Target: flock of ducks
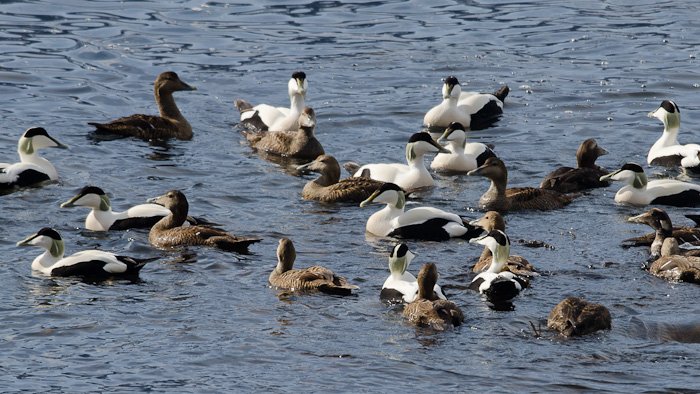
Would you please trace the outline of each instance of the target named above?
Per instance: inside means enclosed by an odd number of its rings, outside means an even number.
[[[493,306],[507,308],[538,273],[522,256],[511,255],[503,214],[518,210],[551,210],[565,207],[589,188],[608,187],[612,180],[624,183],[615,196],[615,202],[637,206],[655,205],[700,206],[700,185],[669,179],[649,181],[639,165],[631,162],[611,173],[595,164],[597,158],[608,153],[592,138],[582,142],[576,153],[577,167],[561,167],[546,176],[537,187],[508,188],[508,172],[505,163],[485,144],[467,142],[467,131],[491,126],[501,115],[509,89],[505,85],[493,94],[462,92],[458,79],[452,75],[443,80],[442,102],[429,110],[424,117],[425,130],[411,135],[405,147],[406,163],[343,164],[351,176],[341,179],[341,165],[325,151],[315,136],[316,114],[305,102],[308,83],[304,72],[294,72],[288,83],[289,108],[263,104],[253,105],[242,99],[235,100],[245,138],[257,152],[307,161],[297,169],[320,174],[301,190],[302,198],[326,203],[381,204],[385,206],[369,216],[365,231],[380,237],[437,241],[461,238],[485,248],[472,270],[477,274],[467,287],[483,295]],[[183,192],[176,189],[120,212],[113,211],[107,194],[100,187],[89,185],[60,206],[90,208],[84,227],[92,231],[112,231],[133,228],[149,228],[148,241],[156,248],[202,245],[245,254],[250,246],[261,238],[233,235],[213,223],[189,216],[189,204]],[[389,256],[389,276],[384,283],[379,297],[390,304],[405,304],[403,314],[409,322],[439,330],[460,325],[465,316],[456,304],[448,300],[438,283],[438,271],[434,263],[423,264],[416,278],[407,269],[415,256],[402,241],[394,246]],[[654,233],[624,241],[630,246],[650,246],[649,273],[670,280],[700,283],[700,252],[679,249],[679,242],[700,243],[700,227],[674,228],[663,209],[654,208],[628,220],[652,226]],[[62,238],[54,229],[45,228],[19,242],[17,246],[37,246],[46,250],[32,261],[32,269],[47,275],[95,278],[136,275],[150,259],[138,259],[98,250],[85,250],[66,257]],[[91,123],[95,132],[148,139],[192,139],[192,127],[176,106],[173,92],[196,90],[171,71],[158,75],[153,89],[160,116],[135,114],[106,123]],[[491,183],[477,204],[486,213],[476,221],[427,205],[405,210],[407,195],[435,184],[425,161],[426,154],[436,154],[429,167],[436,172],[486,177]],[[59,179],[53,164],[38,155],[40,148],[67,148],[40,127],[29,128],[18,140],[19,163],[0,165],[0,189],[3,193]],[[277,265],[268,277],[271,287],[293,290],[314,290],[339,295],[350,295],[357,287],[323,266],[293,269],[296,253],[291,239],[282,238],[277,249]],[[680,110],[674,102],[664,100],[659,108],[648,115],[664,122],[664,133],[648,152],[649,165],[679,166],[691,172],[700,170],[700,144],[679,145],[677,138],[680,125]],[[571,296],[557,305],[548,316],[548,327],[568,336],[582,335],[611,327],[611,315],[605,307]]]

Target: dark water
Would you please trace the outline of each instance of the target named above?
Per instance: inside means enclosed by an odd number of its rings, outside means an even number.
[[[269,1],[235,4],[194,1],[168,2],[3,2],[0,8],[1,161],[14,161],[17,138],[27,127],[41,125],[72,149],[44,151],[60,171],[60,183],[1,197],[0,335],[2,391],[127,392],[131,391],[190,392],[322,390],[355,391],[592,391],[627,392],[699,390],[698,355],[698,286],[662,282],[639,269],[646,251],[619,248],[619,240],[648,231],[624,220],[642,210],[614,205],[616,186],[590,193],[563,210],[549,213],[513,213],[507,218],[513,253],[525,256],[545,273],[518,299],[514,312],[493,312],[474,294],[459,290],[481,249],[460,241],[409,244],[418,255],[411,269],[415,272],[423,262],[437,261],[443,283],[468,316],[464,327],[436,335],[407,326],[398,313],[378,302],[378,291],[387,275],[386,254],[393,241],[365,237],[364,222],[377,207],[327,206],[298,199],[305,178],[296,177],[252,153],[236,130],[235,98],[286,105],[286,81],[295,69],[307,71],[310,88],[308,100],[319,116],[318,139],[341,161],[402,161],[406,138],[420,127],[424,112],[439,101],[441,78],[454,73],[469,90],[493,91],[500,83],[511,86],[504,117],[495,128],[470,134],[471,139],[491,143],[509,167],[512,186],[534,185],[555,166],[573,164],[577,145],[591,136],[612,153],[599,161],[610,169],[629,161],[643,162],[663,127],[645,115],[665,99],[674,99],[683,111],[682,141],[699,142],[698,4],[685,2],[641,1],[452,2],[439,1],[319,1],[308,4]],[[145,230],[100,235],[80,230],[87,210],[57,208],[84,184],[97,184],[109,192],[117,210],[178,187],[188,195],[192,212],[220,223],[233,232],[265,237],[247,257],[200,248],[167,252],[150,249]],[[14,243],[44,226],[54,226],[65,236],[68,252],[97,247],[138,256],[163,256],[145,268],[138,283],[115,281],[97,285],[32,275],[29,264],[40,250],[14,247]],[[195,130],[194,140],[155,145],[131,139],[99,142],[89,139],[87,124],[137,112],[155,113],[151,81],[164,70],[173,70],[199,91],[177,93],[177,102]],[[297,246],[299,267],[321,262],[362,286],[356,298],[283,294],[267,287],[267,275],[274,265],[278,237],[290,236]],[[566,341],[544,330],[538,339],[529,326],[543,324],[550,309],[567,295],[580,295],[609,306],[614,319],[611,332]],[[476,217],[473,207],[488,184],[482,178],[438,176],[437,188],[423,195],[421,203]],[[520,239],[539,239],[556,249],[529,249],[515,243]],[[670,216],[681,225],[689,209],[669,209]],[[676,175],[649,167],[650,176]]]

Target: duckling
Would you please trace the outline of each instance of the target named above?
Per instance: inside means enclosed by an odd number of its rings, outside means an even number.
[[[680,110],[674,102],[669,100],[664,100],[658,109],[647,114],[651,118],[656,118],[663,122],[664,128],[662,135],[651,147],[647,157],[647,161],[649,165],[658,165],[670,167],[681,166],[685,169],[689,170],[694,173],[700,172],[700,160],[698,156],[700,153],[700,145],[695,144],[680,145],[677,138],[680,127]]]
[[[96,128],[96,132],[102,132],[151,140],[173,138],[184,140],[191,140],[193,135],[192,127],[179,110],[173,97],[173,93],[177,91],[195,91],[195,87],[183,82],[175,72],[168,71],[159,74],[154,83],[154,90],[155,100],[159,109],[159,116],[136,114],[114,120],[108,123],[99,123],[91,122],[87,123]]]
[[[409,265],[415,256],[408,248],[405,243],[398,243],[392,248],[389,259],[389,265],[390,275],[384,282],[380,295],[380,299],[392,303],[409,303],[415,300],[418,294],[418,284],[416,278],[410,273],[406,271]],[[435,284],[433,290],[439,299],[447,300],[439,285]]]
[[[32,263],[32,269],[46,275],[62,277],[73,276],[92,278],[103,278],[117,276],[136,276],[146,263],[157,259],[154,258],[140,259],[118,255],[108,252],[97,250],[86,250],[64,258],[64,242],[59,234],[53,229],[46,227],[21,241],[17,242],[17,246],[38,246],[45,249],[44,253],[35,258]]]
[[[447,127],[442,135],[436,142],[441,143],[447,142],[448,150],[452,153],[438,153],[431,163],[430,167],[435,170],[439,171],[462,172],[468,172],[482,165],[490,157],[496,157],[496,155],[487,145],[480,143],[467,143],[465,130],[461,123],[453,122]]]
[[[479,234],[482,230],[473,228],[458,215],[431,207],[417,207],[404,212],[405,202],[405,195],[402,189],[393,183],[385,183],[370,196],[370,197],[361,203],[359,207],[364,207],[373,202],[386,204],[386,207],[370,216],[366,225],[366,231],[379,237],[391,237],[437,241],[444,241],[454,237],[471,238]]]
[[[575,297],[567,297],[555,306],[549,314],[547,324],[548,328],[559,332],[566,337],[586,335],[604,329],[608,330],[611,329],[611,316],[608,309],[604,306],[600,304],[591,303],[581,298]]]
[[[662,254],[662,248],[667,238],[674,238],[674,229],[670,218],[666,212],[659,208],[653,208],[648,211],[636,216],[630,217],[627,221],[635,223],[646,224],[655,230],[654,237],[650,247],[651,259],[658,259]],[[700,256],[700,249],[693,249],[682,252],[679,250],[672,254],[682,254],[688,256]]]
[[[483,245],[489,248],[493,256],[491,264],[487,270],[477,275],[469,285],[469,289],[473,290],[485,295],[489,301],[495,304],[499,304],[508,303],[519,294],[523,287],[527,287],[527,282],[523,279],[508,271],[504,271],[509,256],[510,248],[510,241],[506,234],[500,230],[493,230],[488,233],[476,238],[471,239],[469,242]]]
[[[700,244],[700,227],[698,227],[700,219],[698,215],[689,214],[684,216],[696,222],[694,227],[685,226],[679,227],[672,227],[671,236],[677,239],[681,243],[690,243],[696,245]],[[656,238],[657,234],[655,231],[644,235],[623,240],[623,247],[642,246],[650,246]]]
[[[432,329],[442,331],[448,328],[455,327],[461,325],[464,320],[464,315],[460,308],[453,302],[440,298],[433,290],[438,277],[437,269],[434,263],[425,263],[419,272],[417,281],[418,285],[418,295],[416,299],[404,307],[403,316],[412,324],[419,326],[426,326]]]
[[[600,156],[608,154],[608,152],[597,144],[596,139],[590,138],[582,142],[579,147],[576,154],[577,160],[577,168],[565,167],[560,167],[547,175],[540,185],[540,188],[554,190],[564,193],[576,192],[592,188],[607,187],[610,183],[606,181],[600,181],[600,177],[608,174],[609,172],[595,164],[596,159]]]
[[[482,209],[487,210],[494,210],[502,213],[512,210],[548,210],[561,208],[567,205],[573,200],[574,196],[563,194],[557,191],[530,187],[510,188],[506,188],[507,184],[508,174],[506,167],[502,160],[493,156],[485,161],[483,165],[467,173],[467,175],[477,175],[487,177],[492,181],[490,187],[480,198],[479,203]]]
[[[37,150],[44,148],[52,147],[66,149],[67,146],[59,142],[48,134],[44,128],[37,127],[27,129],[19,139],[17,151],[21,161],[13,164],[9,163],[0,163],[0,191],[21,187],[29,186],[48,181],[54,181],[58,179],[58,174],[54,166],[46,159],[39,156]]]
[[[195,245],[203,245],[215,247],[227,251],[232,251],[242,253],[246,253],[250,244],[261,241],[261,238],[235,236],[221,229],[197,225],[185,227],[181,227],[187,218],[189,205],[185,196],[180,190],[172,190],[163,195],[149,200],[149,202],[162,205],[170,210],[170,214],[164,217],[153,226],[149,233],[149,242],[154,246],[160,248]]]
[[[335,274],[327,268],[320,266],[313,266],[301,269],[292,269],[296,256],[295,248],[291,240],[287,238],[281,238],[277,250],[277,254],[278,262],[276,267],[269,275],[269,281],[270,285],[279,289],[300,290],[318,290],[324,293],[340,295],[351,295],[353,290],[360,287],[348,283],[346,279]]]
[[[351,177],[340,180],[340,166],[336,159],[332,156],[323,154],[319,156],[313,161],[296,168],[300,171],[307,170],[316,172],[321,174],[318,178],[307,182],[302,191],[302,198],[308,200],[314,200],[328,203],[343,202],[350,202],[359,203],[365,200],[376,190],[382,185],[382,182],[368,178],[360,177]]]
[[[683,207],[690,207],[700,205],[700,185],[672,179],[665,179],[648,181],[643,169],[639,165],[632,163],[626,163],[622,168],[607,175],[600,178],[601,181],[607,180],[620,181],[626,183],[615,195],[615,202],[637,206],[643,206],[651,204],[656,204]]]
[[[314,134],[316,123],[315,111],[309,107],[305,107],[299,116],[299,129],[295,131],[272,131],[262,132],[244,131],[244,135],[254,149],[271,154],[300,159],[312,160],[320,155],[324,154],[324,150],[320,143],[316,138]]]
[[[300,128],[300,116],[305,106],[305,99],[308,88],[308,84],[305,73],[301,71],[295,71],[288,82],[288,92],[290,100],[290,108],[280,107],[275,107],[265,104],[261,104],[254,106],[242,99],[237,99],[235,105],[240,112],[242,125],[246,128],[251,128],[261,131],[294,131]]]

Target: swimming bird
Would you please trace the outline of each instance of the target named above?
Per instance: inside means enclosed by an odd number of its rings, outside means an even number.
[[[464,320],[464,315],[460,308],[453,302],[440,298],[433,290],[438,277],[437,269],[434,263],[425,263],[419,272],[417,281],[419,289],[417,299],[404,306],[403,315],[411,323],[418,326],[425,326],[440,331],[461,325]]]
[[[311,162],[297,167],[297,169],[302,171],[307,170],[320,173],[319,177],[306,183],[302,191],[302,198],[308,200],[314,200],[328,203],[343,202],[350,202],[359,203],[365,200],[376,190],[382,185],[382,182],[368,178],[360,177],[351,177],[340,180],[340,166],[336,159],[332,156],[323,154],[319,156]]]
[[[305,73],[301,71],[295,71],[288,82],[288,92],[290,100],[290,108],[276,107],[266,104],[261,104],[254,106],[242,99],[237,99],[235,105],[240,112],[242,125],[247,128],[251,128],[261,131],[294,131],[300,128],[299,117],[305,107],[305,99],[308,88],[308,84]]]
[[[63,277],[70,276],[76,276],[90,278],[103,278],[115,276],[136,276],[147,262],[155,260],[155,258],[141,259],[118,255],[108,252],[97,250],[86,250],[64,257],[64,242],[59,234],[53,229],[47,227],[21,241],[17,242],[17,246],[38,246],[45,249],[44,253],[35,258],[32,263],[32,269],[46,275]]]
[[[189,140],[193,137],[192,127],[179,110],[173,97],[173,93],[179,91],[195,91],[195,87],[183,82],[175,72],[169,71],[159,74],[154,83],[154,90],[155,100],[159,110],[159,116],[139,114],[122,117],[107,123],[101,123],[89,122],[88,124],[94,126],[97,132],[114,134],[135,137],[148,140],[174,138],[182,140]]]
[[[469,289],[473,290],[485,295],[489,301],[495,304],[501,304],[508,303],[519,294],[522,289],[527,286],[526,281],[510,272],[505,270],[510,251],[510,242],[506,234],[500,230],[493,230],[488,233],[476,238],[471,239],[469,242],[483,245],[489,248],[493,256],[491,264],[487,270],[478,274],[469,285]]]
[[[664,100],[657,110],[651,112],[647,115],[652,118],[656,118],[663,122],[664,129],[660,138],[654,143],[650,149],[647,158],[648,165],[658,165],[670,167],[680,166],[695,173],[700,172],[700,145],[695,144],[680,145],[677,138],[680,127],[680,110],[674,102],[669,100]]]
[[[17,151],[21,161],[13,164],[9,163],[0,163],[0,190],[5,190],[17,187],[22,187],[29,186],[46,181],[54,181],[58,179],[58,174],[55,168],[47,159],[43,158],[38,155],[38,150],[45,148],[52,147],[66,149],[67,146],[59,142],[48,134],[44,128],[36,127],[27,129],[19,139]]]
[[[643,169],[639,165],[632,163],[626,163],[622,168],[607,175],[600,178],[601,181],[607,180],[622,181],[625,185],[615,194],[615,201],[619,203],[640,206],[655,204],[683,207],[690,207],[700,205],[700,185],[673,179],[665,179],[648,181]]]
[[[262,241],[258,237],[239,237],[217,228],[198,225],[182,227],[187,218],[189,207],[188,200],[180,190],[172,190],[161,196],[149,200],[149,202],[162,205],[170,210],[170,214],[164,217],[153,226],[149,233],[149,241],[154,247],[163,248],[196,245],[204,245],[218,248],[227,251],[246,253],[250,244]]]
[[[408,248],[405,243],[398,243],[392,249],[389,258],[389,264],[390,276],[385,280],[380,293],[380,299],[392,303],[409,303],[415,300],[418,294],[418,284],[416,279],[411,273],[407,271],[408,266],[415,256]],[[432,288],[439,299],[447,300],[439,285],[435,284]]]
[[[579,147],[576,154],[577,162],[577,168],[567,167],[560,167],[548,174],[540,184],[540,188],[554,190],[564,193],[576,192],[592,188],[607,187],[610,183],[606,181],[600,181],[600,177],[608,174],[608,171],[596,165],[595,162],[598,157],[609,153],[597,144],[596,139],[590,138],[582,142]]]
[[[696,245],[700,244],[700,227],[699,227],[700,217],[696,215],[689,214],[684,216],[694,221],[695,223],[694,227],[684,226],[671,227],[671,236],[677,239],[681,244],[686,243],[690,243]],[[627,247],[638,246],[649,246],[653,243],[657,236],[657,231],[643,235],[623,240],[623,246]]]
[[[486,160],[483,165],[467,173],[469,175],[477,175],[487,177],[491,182],[489,189],[482,195],[479,201],[480,207],[485,210],[491,210],[498,211],[502,213],[512,210],[548,210],[561,208],[567,205],[573,200],[574,196],[563,194],[557,191],[530,187],[507,188],[508,173],[503,160],[493,157]]]
[[[263,132],[249,131],[242,132],[251,145],[256,149],[267,153],[286,157],[310,160],[314,159],[320,155],[324,154],[324,150],[320,143],[316,138],[314,132],[316,125],[316,119],[314,110],[309,107],[305,107],[299,116],[299,126],[298,130],[292,131],[267,131]]]
[[[444,241],[454,237],[460,237],[468,239],[479,234],[482,230],[473,228],[463,219],[459,215],[431,207],[419,207],[404,211],[405,203],[405,194],[400,187],[392,183],[385,183],[370,196],[370,197],[361,203],[359,207],[364,207],[373,202],[387,204],[384,208],[371,215],[366,224],[366,231],[380,237],[391,237],[437,241]]]
[[[547,324],[548,328],[555,330],[567,337],[586,335],[600,330],[611,329],[611,316],[609,310],[603,305],[589,302],[581,298],[575,297],[567,297],[555,306],[550,313],[548,317]]]
[[[447,148],[451,153],[438,153],[431,163],[430,167],[435,170],[439,171],[462,172],[468,172],[482,165],[490,157],[496,157],[496,154],[486,145],[482,143],[467,143],[466,134],[462,123],[452,122],[446,129],[436,142],[441,143],[447,142]]]
[[[281,238],[277,250],[277,254],[278,262],[275,268],[270,274],[268,279],[271,286],[279,289],[298,290],[317,290],[326,293],[340,295],[351,295],[353,290],[357,289],[360,287],[348,283],[346,279],[335,274],[330,269],[320,266],[315,266],[299,269],[292,268],[296,258],[296,254],[294,246],[291,240],[287,238]]]
[[[662,248],[667,238],[674,238],[674,229],[671,220],[666,211],[659,208],[653,208],[639,215],[628,218],[629,222],[645,224],[655,230],[654,235],[654,239],[650,246],[650,254],[652,259],[658,259],[662,254]],[[693,249],[682,252],[679,250],[674,253],[692,256],[700,256],[700,249]]]

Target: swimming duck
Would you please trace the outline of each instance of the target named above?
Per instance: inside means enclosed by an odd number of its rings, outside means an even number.
[[[198,225],[182,227],[187,218],[189,206],[185,196],[180,190],[172,190],[163,195],[149,200],[149,202],[162,205],[170,210],[170,214],[164,217],[153,226],[149,233],[149,242],[154,246],[160,248],[195,245],[203,245],[215,247],[227,251],[232,251],[242,253],[246,253],[250,244],[261,241],[261,238],[235,236],[221,229]]]
[[[685,226],[679,227],[672,227],[671,236],[675,238],[681,243],[690,243],[696,245],[700,244],[700,226],[699,228],[700,216],[690,214],[684,216],[696,222],[694,227]],[[644,235],[623,240],[623,246],[627,247],[638,246],[649,246],[653,243],[657,236],[657,232],[653,232]],[[666,236],[670,236],[667,233]]]
[[[438,105],[430,109],[426,114],[423,122],[427,127],[443,129],[453,122],[457,122],[474,130],[489,126],[503,111],[503,103],[509,92],[509,88],[505,85],[493,94],[486,94],[474,92],[462,92],[461,86],[457,78],[453,76],[449,76],[443,80],[442,95],[443,101]]]
[[[64,242],[59,234],[53,229],[47,227],[21,241],[17,242],[17,246],[38,246],[45,249],[44,253],[34,259],[32,263],[32,269],[46,275],[63,277],[70,276],[76,276],[94,278],[102,278],[116,276],[136,276],[147,262],[155,260],[155,258],[143,259],[138,259],[126,256],[116,255],[112,253],[98,250],[86,250],[64,258]]]
[[[448,142],[447,148],[451,153],[438,153],[431,163],[430,167],[435,170],[440,171],[463,172],[467,172],[476,168],[484,164],[485,160],[496,155],[488,146],[482,143],[467,143],[465,130],[461,123],[453,122],[446,129],[436,142],[441,143]]]
[[[683,252],[679,247],[677,240],[673,237],[669,237],[664,240],[661,250],[660,257],[653,261],[649,267],[649,272],[653,275],[670,281],[696,283],[700,283],[700,258],[697,254],[698,250],[694,250]]]
[[[464,320],[464,315],[460,308],[453,302],[440,298],[433,290],[438,277],[437,269],[434,263],[425,263],[419,272],[417,281],[418,285],[418,295],[415,300],[404,306],[403,315],[411,323],[418,326],[426,326],[435,330],[441,331],[453,327],[459,326]]]
[[[579,147],[576,154],[577,162],[577,168],[567,167],[560,167],[547,175],[540,185],[540,188],[554,190],[564,193],[576,192],[592,188],[607,187],[610,183],[606,181],[600,181],[600,177],[608,174],[608,171],[596,165],[595,162],[598,157],[609,153],[597,144],[596,139],[590,138],[582,142]]]
[[[510,248],[510,242],[506,234],[500,230],[493,230],[488,233],[476,238],[471,239],[469,242],[483,245],[489,248],[493,256],[491,264],[487,270],[478,274],[469,285],[469,289],[473,290],[485,295],[489,301],[495,304],[499,304],[508,303],[519,294],[523,287],[527,287],[527,282],[523,279],[515,275],[511,272],[504,270],[509,256]]]
[[[175,72],[169,71],[159,74],[154,83],[154,90],[155,100],[159,109],[160,116],[136,114],[114,120],[108,123],[101,123],[89,122],[88,124],[94,126],[97,132],[103,132],[146,139],[159,139],[174,138],[182,140],[190,140],[193,135],[191,126],[179,110],[173,97],[173,93],[177,91],[194,91],[196,88],[182,81]]]
[[[406,271],[409,265],[415,256],[404,243],[399,243],[392,248],[389,260],[389,264],[390,276],[385,280],[380,293],[380,299],[392,303],[409,303],[415,300],[418,294],[418,284],[416,279],[411,273]],[[435,284],[433,290],[439,299],[447,300],[439,285]]]
[[[305,107],[299,116],[299,128],[295,131],[268,131],[264,132],[246,131],[243,132],[246,138],[255,149],[271,154],[300,159],[312,160],[320,155],[324,154],[324,150],[320,143],[316,138],[314,134],[316,123],[315,111],[309,107]]]
[[[650,247],[651,258],[656,259],[662,255],[662,250],[666,239],[674,238],[674,229],[670,218],[666,212],[659,208],[653,208],[648,211],[636,216],[630,217],[627,221],[635,223],[646,224],[655,230],[654,237]],[[696,256],[700,256],[700,249],[692,249],[682,252],[679,250],[672,254],[679,254]],[[670,247],[671,245],[666,246]]]
[[[382,185],[382,182],[368,178],[360,177],[351,177],[340,180],[340,166],[336,159],[332,156],[323,154],[319,156],[313,161],[296,168],[299,170],[308,170],[322,174],[318,178],[307,182],[302,191],[302,198],[308,200],[313,200],[330,203],[339,202],[350,202],[359,203],[365,200],[376,190]]]
[[[643,169],[639,165],[632,163],[627,163],[620,169],[600,178],[601,181],[608,180],[621,181],[626,184],[615,194],[615,202],[638,206],[643,206],[651,204],[657,204],[684,207],[690,207],[700,205],[700,185],[672,179],[665,179],[648,181]]]
[[[491,182],[490,188],[481,196],[479,203],[482,209],[503,212],[514,210],[548,210],[561,208],[567,205],[573,200],[573,196],[564,194],[557,191],[530,187],[507,188],[508,172],[502,160],[496,157],[492,157],[487,159],[483,165],[467,173],[469,175],[477,175],[489,178]]]
[[[680,110],[674,102],[669,100],[664,100],[658,109],[649,113],[648,116],[652,118],[656,118],[663,122],[664,128],[662,135],[651,147],[647,157],[647,161],[649,165],[657,165],[673,167],[681,165],[684,168],[694,172],[700,172],[700,160],[698,156],[700,152],[700,145],[695,144],[680,145],[677,138],[680,127]]]
[[[471,238],[479,234],[482,230],[473,228],[458,215],[453,213],[449,213],[433,207],[419,207],[404,211],[405,203],[405,194],[400,187],[392,183],[385,183],[370,196],[370,197],[361,203],[359,207],[364,207],[373,202],[386,204],[386,207],[371,215],[366,223],[366,231],[380,237],[391,237],[438,241],[448,240],[453,237]]]
[[[327,268],[320,266],[313,266],[301,269],[294,269],[292,268],[296,258],[296,254],[294,246],[291,240],[287,238],[282,238],[279,242],[277,253],[278,262],[276,268],[269,274],[269,281],[270,285],[279,289],[300,290],[317,290],[326,293],[340,295],[351,295],[353,290],[360,287],[348,283],[346,279],[335,274]]]
[[[566,337],[586,335],[601,330],[611,328],[611,316],[607,308],[600,304],[591,303],[583,299],[576,297],[567,297],[555,306],[550,313],[548,317],[547,324],[548,328],[555,330],[559,332]]]
[[[290,100],[290,108],[280,107],[275,107],[265,104],[261,104],[253,106],[244,100],[240,99],[236,100],[235,104],[241,114],[241,122],[245,128],[251,127],[260,131],[264,131],[268,130],[277,131],[294,131],[300,128],[299,117],[305,106],[305,99],[308,88],[308,84],[305,73],[301,71],[295,71],[288,82],[288,92]]]
[[[19,139],[17,151],[20,158],[20,163],[0,163],[0,190],[29,186],[49,180],[54,181],[58,179],[58,174],[55,168],[47,159],[43,158],[38,155],[38,150],[44,148],[53,147],[65,149],[67,146],[59,142],[48,134],[44,128],[36,127],[27,129]]]

